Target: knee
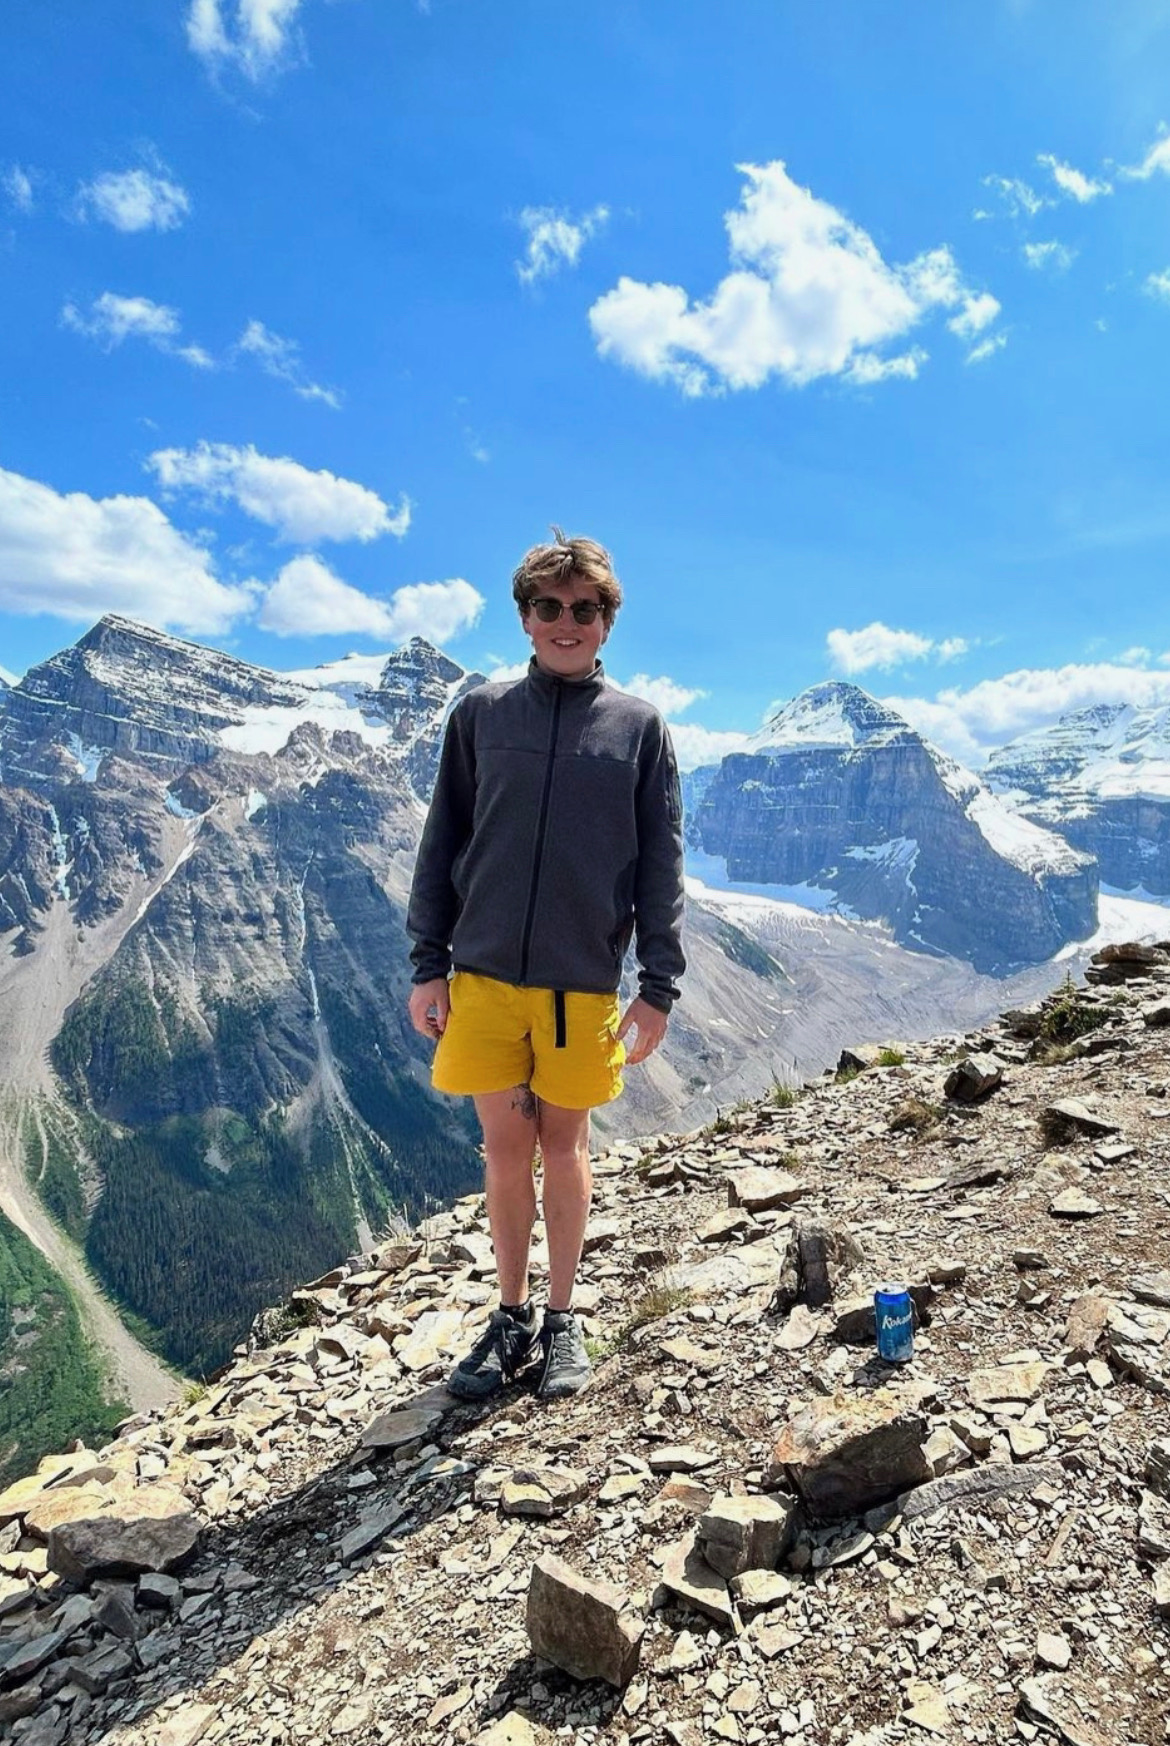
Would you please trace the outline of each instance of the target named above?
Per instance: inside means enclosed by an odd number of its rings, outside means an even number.
[[[587,1141],[549,1145],[542,1141],[541,1150],[542,1163],[546,1174],[578,1173],[589,1169],[589,1149]]]

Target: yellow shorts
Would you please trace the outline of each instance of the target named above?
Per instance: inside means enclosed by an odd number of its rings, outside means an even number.
[[[441,1092],[477,1096],[528,1084],[537,1097],[560,1108],[588,1110],[613,1100],[623,1089],[624,1044],[618,1041],[619,1006],[617,994],[568,992],[558,997],[551,990],[516,986],[467,972],[456,972],[450,983],[450,1011],[447,1026],[436,1047],[432,1071],[433,1086]],[[558,1002],[564,1003],[558,1020]]]

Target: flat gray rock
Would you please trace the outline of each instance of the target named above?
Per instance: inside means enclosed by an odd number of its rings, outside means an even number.
[[[1023,1465],[991,1465],[956,1472],[928,1482],[897,1498],[897,1510],[907,1521],[973,1501],[981,1502],[1003,1496],[1026,1494],[1047,1483],[1062,1491],[1065,1483],[1064,1469],[1057,1463],[1034,1463]]]

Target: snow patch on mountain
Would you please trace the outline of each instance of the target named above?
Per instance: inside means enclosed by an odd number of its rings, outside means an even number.
[[[696,849],[688,849],[686,853],[687,888],[694,886],[696,896],[718,892],[722,898],[762,899],[790,908],[836,915],[853,922],[861,919],[842,901],[836,890],[803,882],[793,885],[731,881],[728,875],[726,857],[708,854]]]

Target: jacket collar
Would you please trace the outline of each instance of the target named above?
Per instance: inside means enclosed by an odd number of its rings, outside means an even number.
[[[602,663],[598,661],[590,673],[578,679],[564,679],[541,670],[534,655],[529,662],[526,683],[537,696],[549,700],[559,691],[580,695],[593,696],[606,686],[606,678]]]

